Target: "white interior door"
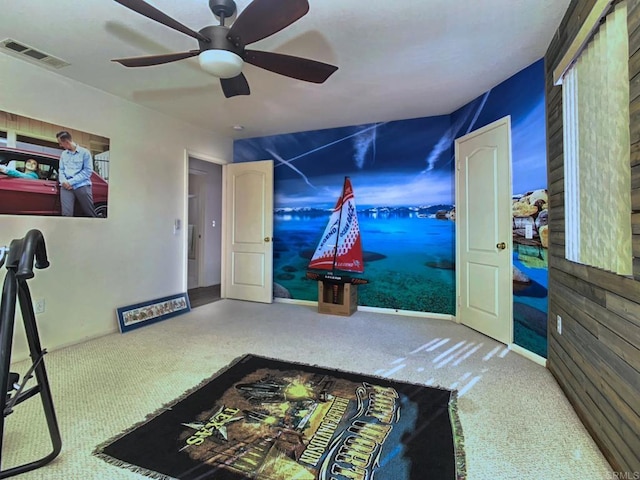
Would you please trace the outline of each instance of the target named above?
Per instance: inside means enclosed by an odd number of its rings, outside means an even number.
[[[224,297],[259,302],[271,303],[273,299],[273,280],[272,276],[273,254],[273,161],[260,161],[228,164],[225,168],[225,202],[223,223],[225,234]]]
[[[458,306],[457,317],[460,322],[505,344],[512,344],[513,330],[512,266],[511,162],[510,117],[506,117],[455,140],[456,176],[456,217]]]

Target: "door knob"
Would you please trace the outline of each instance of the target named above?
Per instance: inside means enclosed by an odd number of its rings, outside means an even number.
[[[264,241],[268,243],[271,240],[270,237],[266,237],[265,236]]]
[[[501,242],[496,245],[496,247],[501,250],[507,249],[506,248],[506,244],[505,242]]]

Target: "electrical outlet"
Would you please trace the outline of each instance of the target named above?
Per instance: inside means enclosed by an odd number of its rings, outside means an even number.
[[[562,333],[562,317],[559,315],[557,315],[557,332],[560,336]]]
[[[36,314],[41,314],[45,312],[45,301],[43,298],[39,299],[34,300],[34,310]]]

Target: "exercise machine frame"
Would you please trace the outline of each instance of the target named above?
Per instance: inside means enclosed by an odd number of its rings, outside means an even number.
[[[43,358],[46,353],[41,347],[32,300],[27,280],[33,278],[34,258],[36,268],[43,269],[49,266],[44,238],[40,231],[34,229],[27,232],[24,238],[12,240],[9,247],[0,247],[0,268],[5,262],[7,270],[3,285],[0,310],[0,408],[2,415],[0,422],[0,468],[2,463],[2,453],[5,418],[13,412],[13,408],[28,399],[40,394],[52,445],[52,452],[38,460],[4,470],[0,469],[0,479],[6,478],[39,468],[51,462],[61,452],[62,442]],[[23,377],[22,382],[13,386],[9,385],[10,378],[15,379],[18,375],[10,373],[11,353],[14,331],[14,326],[17,302],[19,304],[29,348],[32,365]],[[35,374],[36,385],[25,390],[27,382]]]

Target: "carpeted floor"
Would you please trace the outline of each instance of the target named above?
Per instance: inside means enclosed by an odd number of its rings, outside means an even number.
[[[246,352],[274,358],[341,369],[410,382],[458,390],[458,410],[464,434],[468,480],[577,478],[588,480],[612,478],[611,470],[548,371],[496,342],[465,327],[449,321],[361,312],[345,317],[318,314],[315,308],[281,303],[271,305],[223,300],[200,307],[184,315],[123,334],[117,333],[49,353],[45,358],[63,439],[63,453],[50,465],[16,478],[23,479],[102,480],[141,479],[146,477],[108,464],[91,454],[95,448],[164,406]],[[49,452],[46,428],[38,399],[29,399],[6,419],[2,468],[35,459]],[[12,366],[14,371],[25,372],[27,362]]]

